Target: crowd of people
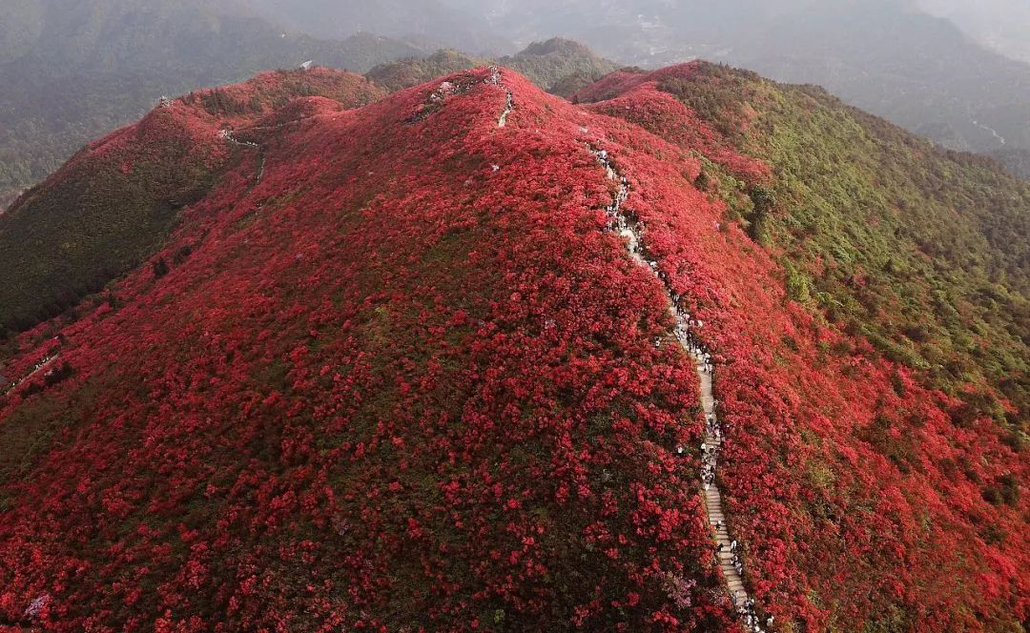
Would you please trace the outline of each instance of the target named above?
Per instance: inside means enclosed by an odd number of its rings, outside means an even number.
[[[50,353],[44,358],[36,363],[28,374],[18,381],[10,382],[5,378],[0,381],[0,395],[5,395],[9,393],[53,362],[58,357],[58,352],[56,351]]]
[[[702,482],[704,490],[707,491],[715,482],[715,474],[717,461],[718,445],[705,440],[701,444],[702,469],[701,474]]]
[[[764,633],[760,619],[755,610],[755,602],[753,598],[748,597],[737,604],[737,611],[746,628],[754,633]],[[770,616],[765,621],[765,626],[771,628],[775,620],[774,616]]]

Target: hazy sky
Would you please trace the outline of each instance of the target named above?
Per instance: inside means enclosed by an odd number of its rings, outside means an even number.
[[[933,14],[951,19],[973,38],[1007,55],[1030,62],[1030,0],[917,0],[919,7]]]

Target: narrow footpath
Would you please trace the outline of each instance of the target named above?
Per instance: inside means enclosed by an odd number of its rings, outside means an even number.
[[[693,319],[679,304],[679,297],[673,290],[667,277],[660,271],[657,260],[648,254],[645,244],[645,226],[624,212],[623,205],[628,199],[630,190],[628,181],[617,169],[607,151],[590,147],[591,151],[606,171],[608,179],[617,183],[618,188],[611,205],[605,208],[609,221],[608,229],[623,237],[628,255],[639,265],[647,269],[662,285],[669,303],[670,314],[675,318],[675,335],[681,346],[694,360],[700,382],[702,403],[705,417],[705,434],[701,448],[702,458],[702,485],[708,519],[716,544],[716,556],[737,613],[745,627],[753,633],[764,633],[755,610],[754,600],[748,593],[743,581],[743,563],[737,542],[732,536],[722,505],[721,493],[717,484],[718,459],[723,441],[722,429],[718,419],[714,394],[714,366],[711,355],[692,332],[703,328],[703,322]],[[684,453],[681,446],[677,452]]]
[[[485,80],[485,84],[497,86],[505,90],[506,94],[506,103],[504,108],[498,119],[498,128],[504,128],[507,124],[508,118],[515,106],[514,96],[511,90],[509,90],[502,85],[500,69],[497,67],[490,67],[491,75]]]
[[[258,152],[259,163],[254,183],[250,186],[252,187],[260,183],[264,175],[266,160],[264,148],[260,144],[248,141],[241,141],[234,136],[233,130],[229,129],[224,129],[219,132],[219,137],[231,143],[241,147],[256,149]]]
[[[8,387],[3,393],[4,397],[54,363],[59,357],[59,353],[55,353],[38,362],[30,373]]]

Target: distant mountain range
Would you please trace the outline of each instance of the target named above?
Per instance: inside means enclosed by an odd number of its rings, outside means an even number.
[[[519,53],[489,60],[470,56],[455,50],[442,50],[427,57],[414,57],[381,64],[365,75],[378,85],[393,91],[418,85],[433,78],[486,64],[501,66],[521,72],[540,87],[552,93],[568,97],[579,89],[591,84],[618,68],[617,64],[599,57],[586,47],[573,41],[556,38],[547,41],[534,43]]]
[[[949,19],[971,37],[988,47],[1009,57],[1030,63],[1030,39],[1027,35],[1030,30],[1030,4],[1024,0],[979,0],[972,2],[965,0],[915,0],[915,5],[929,13]]]
[[[414,42],[430,49],[445,47],[460,49],[474,55],[495,55],[515,51],[514,43],[489,25],[488,20],[477,11],[460,11],[438,0],[237,0],[270,21],[313,36],[331,40],[345,39],[359,32],[370,32]]]

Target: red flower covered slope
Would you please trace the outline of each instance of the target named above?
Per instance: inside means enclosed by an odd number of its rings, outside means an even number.
[[[718,358],[716,381],[728,435],[720,482],[761,614],[775,617],[773,630],[819,630],[840,622],[883,622],[891,609],[918,609],[922,630],[993,628],[1027,607],[1027,535],[1016,509],[997,511],[1010,536],[1004,545],[987,545],[969,525],[988,510],[979,495],[948,483],[936,460],[956,442],[941,399],[871,353],[839,358],[820,353],[843,337],[786,297],[780,269],[735,225],[720,224],[724,206],[696,188],[700,152],[743,178],[768,179],[768,167],[737,154],[681,106],[641,85],[610,103],[633,113],[620,120],[548,96],[512,72],[480,69],[432,82],[351,111],[316,95],[285,102],[274,112],[229,111],[235,131],[221,141],[256,151],[189,208],[161,253],[79,309],[79,319],[47,323],[19,338],[21,353],[8,366],[24,373],[56,350],[60,371],[34,376],[0,400],[0,439],[15,448],[0,456],[0,623],[65,630],[229,631],[234,630],[740,630],[716,567],[698,483],[702,424],[694,363],[675,342],[665,291],[655,276],[628,259],[621,237],[608,230],[605,210],[617,191],[592,151],[605,149],[630,187],[624,209],[645,225],[647,246],[685,308],[704,322],[699,335]],[[903,474],[855,438],[854,428],[881,413],[924,421],[905,442],[920,443],[920,467]],[[1022,466],[969,432],[958,440],[991,471]],[[637,125],[646,118],[676,132],[661,138]]]

